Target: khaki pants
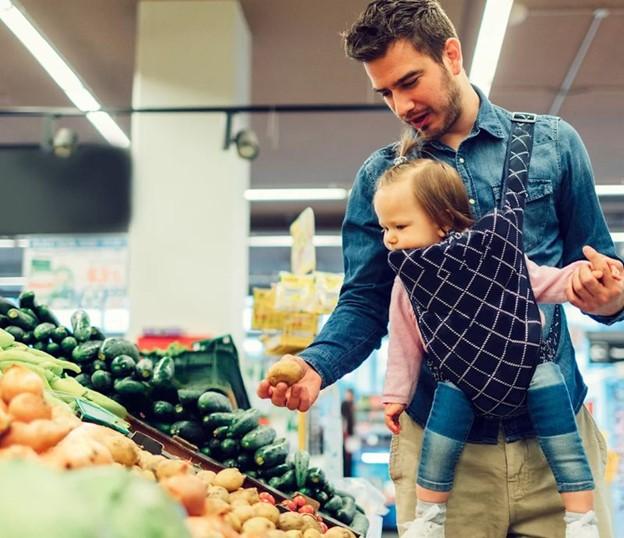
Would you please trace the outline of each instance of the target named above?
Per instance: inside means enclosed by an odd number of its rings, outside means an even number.
[[[467,444],[458,463],[454,487],[449,500],[445,530],[446,538],[564,538],[563,506],[556,488],[554,478],[536,439],[530,439],[509,443],[499,438],[498,445]],[[399,525],[414,518],[416,500],[415,483],[423,430],[404,412],[400,417],[401,433],[391,439],[390,474],[396,489],[397,521]],[[576,419],[596,484],[595,503],[601,538],[613,538],[611,527],[608,492],[604,479],[604,473],[607,455],[605,441],[588,411],[583,406]]]

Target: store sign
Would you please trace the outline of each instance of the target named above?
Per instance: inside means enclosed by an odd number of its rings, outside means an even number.
[[[589,340],[589,358],[591,363],[610,363],[624,361],[624,332],[616,331],[604,331],[600,332],[587,332],[586,334]]]
[[[25,289],[34,291],[40,303],[46,304],[53,309],[74,309],[78,308],[103,310],[112,309],[127,309],[128,305],[128,254],[127,235],[118,235],[46,238],[31,238],[24,253],[23,272],[25,279]]]

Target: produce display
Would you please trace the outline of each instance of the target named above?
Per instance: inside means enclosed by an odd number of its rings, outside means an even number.
[[[188,350],[174,344],[166,350],[142,354],[133,343],[121,338],[107,338],[98,328],[93,327],[86,312],[78,309],[71,317],[71,327],[62,326],[46,306],[38,304],[32,292],[22,292],[17,305],[0,298],[0,342],[0,371],[4,371],[3,379],[14,376],[11,366],[18,363],[28,367],[43,384],[48,400],[73,403],[77,398],[87,399],[124,418],[128,411],[168,435],[180,437],[195,446],[199,452],[226,467],[218,482],[225,477],[240,477],[242,472],[295,499],[280,507],[288,521],[299,521],[311,507],[306,498],[317,502],[323,512],[365,536],[369,521],[350,494],[336,490],[320,468],[310,466],[310,458],[306,451],[291,451],[287,439],[278,437],[276,430],[262,422],[258,409],[237,409],[235,403],[219,391],[184,388],[176,379],[176,356]],[[150,479],[155,479],[186,506],[190,518],[200,517],[199,484],[189,463],[174,481],[166,471],[158,471],[156,458],[146,453],[128,466],[139,470]],[[62,458],[67,452],[66,445],[79,446],[85,431],[96,432],[89,424],[78,428],[53,444],[56,448],[27,445],[36,452],[50,451],[44,459]],[[268,373],[271,383],[285,382],[291,384],[299,380],[304,372],[298,361],[279,361]],[[265,532],[275,529],[299,534],[288,534],[290,538],[315,538],[310,526],[284,528],[279,516],[267,518],[274,526],[263,523]],[[258,534],[260,523],[238,524],[240,514],[233,507],[216,515],[228,514],[229,524],[235,532]],[[13,443],[16,435],[33,435],[16,420],[0,440],[0,448]],[[33,413],[42,403],[22,396],[18,401]],[[97,463],[110,463],[108,453],[102,455],[98,448],[91,456]],[[228,497],[241,488],[242,484],[221,494],[220,501],[237,500]],[[203,521],[189,523],[200,536],[207,524]],[[195,504],[188,504],[185,496],[195,483]],[[205,510],[214,515],[214,502],[206,502]],[[211,500],[210,488],[222,486],[204,482]],[[320,525],[312,529],[321,533],[328,529]],[[0,435],[4,418],[0,407]],[[81,466],[72,461],[63,468]],[[126,466],[130,459],[123,461],[112,459]],[[329,528],[328,533],[339,533]]]

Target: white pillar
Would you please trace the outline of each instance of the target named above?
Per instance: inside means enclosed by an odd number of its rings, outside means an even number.
[[[249,209],[243,195],[249,183],[249,163],[238,157],[233,146],[227,151],[223,151],[225,114],[134,114],[132,125],[132,151],[134,163],[133,214],[129,237],[130,253],[130,322],[129,337],[135,338],[146,328],[179,327],[188,333],[217,335],[231,333],[240,349],[243,336],[242,314],[248,279],[247,246]],[[236,0],[216,1],[182,1],[140,2],[138,9],[137,53],[133,97],[134,108],[244,105],[250,101],[250,36],[241,8]]]

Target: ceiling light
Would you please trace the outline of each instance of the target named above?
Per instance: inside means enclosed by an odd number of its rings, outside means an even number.
[[[607,197],[612,196],[624,196],[624,185],[596,185],[595,189],[598,196],[603,196]]]
[[[233,141],[236,146],[238,155],[242,158],[248,160],[253,160],[259,155],[259,143],[256,134],[250,129],[243,129],[234,136]]]
[[[96,112],[102,107],[76,74],[59,54],[16,6],[6,0],[0,0],[0,18],[13,33],[31,53],[77,108],[84,112]],[[111,139],[108,134],[109,131],[100,131],[100,125],[116,124],[108,114],[102,112],[98,114],[108,116],[108,121],[101,120],[99,115],[97,124],[87,115],[87,117],[95,127],[110,143],[124,147],[128,147],[130,143],[126,135],[117,127],[115,136]]]
[[[471,82],[477,86],[488,96],[490,91],[496,70],[512,6],[514,0],[487,0],[482,19],[469,77]]]
[[[91,112],[86,114],[87,118],[100,133],[110,144],[126,148],[130,147],[130,141],[126,135],[118,125],[114,121],[109,114],[101,111],[97,112]]]
[[[292,247],[293,241],[292,236],[286,235],[269,236],[258,235],[248,237],[248,247]],[[315,235],[313,238],[313,243],[315,247],[342,247],[342,239],[340,235]]]
[[[245,191],[245,199],[249,201],[304,201],[327,200],[345,200],[348,196],[348,190],[343,188],[285,188],[283,189],[250,189]]]

